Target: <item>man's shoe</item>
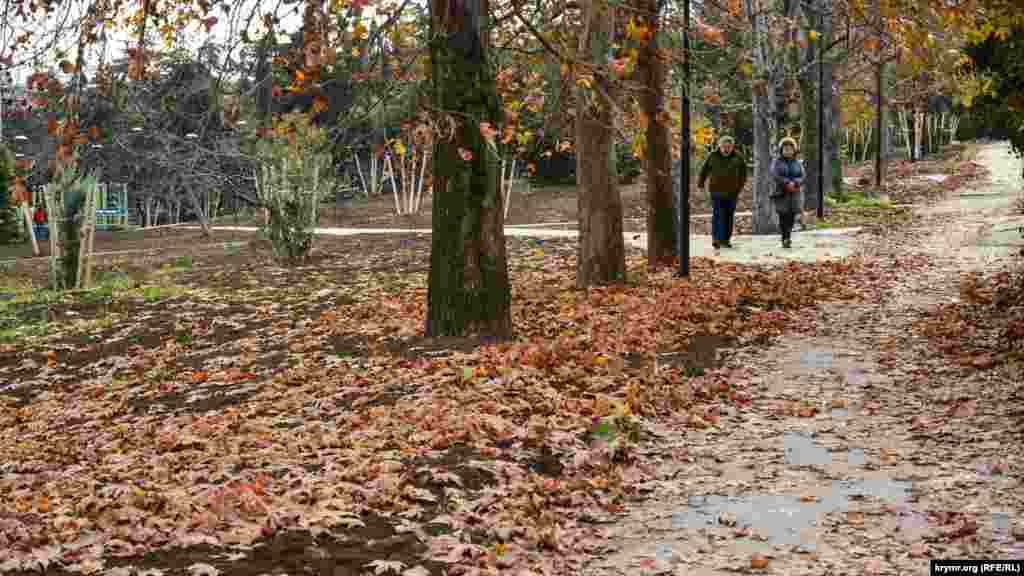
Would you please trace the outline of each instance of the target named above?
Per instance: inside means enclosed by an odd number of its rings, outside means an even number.
[[[791,241],[789,240],[783,240],[783,243],[782,241],[783,248],[791,248]]]
[[[734,247],[731,242],[723,242],[722,245],[725,248],[729,249],[734,248]]]
[[[713,242],[712,247],[717,250],[720,249],[720,244],[717,242]]]

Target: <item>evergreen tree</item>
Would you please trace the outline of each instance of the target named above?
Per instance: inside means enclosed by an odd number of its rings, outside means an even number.
[[[13,197],[14,165],[14,157],[7,148],[0,145],[0,245],[12,244],[21,241],[21,225],[18,218],[17,203]]]

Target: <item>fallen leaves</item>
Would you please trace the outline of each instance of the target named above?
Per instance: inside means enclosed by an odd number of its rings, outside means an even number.
[[[984,275],[975,273],[962,275],[959,287],[961,302],[944,305],[932,311],[915,324],[915,331],[931,340],[935,348],[964,369],[973,370],[990,370],[1024,354],[1024,269],[1011,265]]]
[[[779,417],[785,416],[789,417],[812,418],[817,415],[818,411],[817,406],[805,401],[779,400],[772,400],[768,406],[768,412],[774,416]]]
[[[846,520],[847,524],[856,528],[863,528],[865,521],[865,513],[858,511],[850,511],[846,513]]]
[[[768,557],[758,553],[754,553],[750,558],[750,568],[756,570],[763,570],[768,568],[770,561]]]
[[[0,489],[27,498],[16,528],[0,528],[0,563],[6,553],[25,557],[49,543],[33,534],[78,533],[86,520],[101,531],[123,530],[135,555],[166,545],[249,545],[291,529],[374,529],[365,512],[380,512],[414,532],[439,511],[449,516],[455,529],[477,522],[509,527],[501,546],[447,534],[428,539],[431,558],[450,565],[527,570],[523,548],[539,549],[575,570],[579,549],[593,538],[590,528],[576,523],[580,513],[621,512],[639,485],[652,476],[634,447],[646,426],[660,415],[682,416],[698,428],[729,426],[728,413],[754,405],[743,374],[719,371],[714,357],[701,365],[683,354],[703,335],[767,338],[778,334],[804,310],[826,299],[854,299],[862,296],[861,274],[871,267],[860,261],[761,269],[696,260],[685,283],[667,273],[639,276],[644,260],[630,258],[632,285],[583,291],[571,290],[572,252],[551,241],[520,256],[537,259],[516,272],[514,307],[518,341],[497,344],[477,341],[433,355],[409,345],[422,326],[425,293],[422,275],[368,275],[334,291],[335,304],[324,312],[319,298],[303,309],[265,300],[246,302],[242,314],[220,317],[212,305],[209,318],[181,320],[182,330],[157,336],[160,344],[123,348],[124,369],[110,376],[34,399],[23,412],[0,410],[0,419],[17,443],[3,447],[5,461],[20,463],[0,480]],[[77,471],[48,483],[46,505],[22,491],[42,474],[73,465]],[[360,566],[376,573],[417,574],[405,557]],[[780,413],[806,418],[817,416],[816,403],[782,404]],[[51,369],[61,369],[57,348],[46,356]],[[336,342],[362,342],[361,350],[342,350]],[[180,298],[187,303],[203,296],[198,288]],[[254,276],[243,284],[256,294],[260,281]],[[98,346],[85,354],[101,356],[106,348]],[[241,391],[249,395],[233,399],[225,393]],[[14,511],[14,498],[0,512]]]

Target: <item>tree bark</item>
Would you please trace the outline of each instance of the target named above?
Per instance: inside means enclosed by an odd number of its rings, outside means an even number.
[[[831,91],[834,83],[834,64],[827,63],[824,70],[825,78],[825,85],[828,91],[826,95],[825,123],[830,128],[826,133],[826,142],[827,158],[831,167],[831,193],[838,195],[842,194],[843,186],[842,160],[838,143],[838,139],[840,132],[840,107],[839,96]]]
[[[777,112],[778,88],[782,70],[780,60],[772,51],[768,34],[767,19],[761,5],[753,0],[746,0],[745,5],[753,41],[753,69],[755,78],[752,89],[753,113],[753,154],[754,160],[752,220],[754,234],[773,234],[779,230],[777,219],[770,195],[775,185],[771,174],[772,152],[775,146],[778,131]]]
[[[889,152],[888,139],[888,125],[886,97],[886,62],[884,57],[885,43],[884,34],[880,34],[880,48],[879,61],[876,65],[876,90],[877,98],[875,134],[875,171],[874,178],[875,186],[874,195],[882,195],[884,186]]]
[[[577,176],[579,227],[579,239],[576,284],[578,288],[625,282],[625,246],[623,234],[623,212],[619,189],[615,153],[614,110],[609,99],[615,97],[614,86],[608,79],[606,64],[613,26],[610,8],[603,0],[589,0],[583,7],[586,34],[580,38],[580,52],[593,66],[593,89],[582,87],[577,90],[575,134],[577,157]]]
[[[209,220],[203,202],[194,188],[190,187],[188,189],[188,197],[198,218],[201,229],[204,236],[210,236],[212,232]],[[179,198],[176,202],[180,205],[181,200]]]
[[[665,99],[666,65],[658,55],[659,14],[657,0],[640,0],[639,12],[645,16],[650,35],[639,55],[638,68],[639,77],[645,86],[640,101],[643,112],[647,119],[645,164],[647,204],[647,252],[649,269],[654,270],[662,266],[671,266],[674,252],[672,166],[670,133],[664,106]]]
[[[431,0],[431,30],[432,100],[436,109],[452,115],[457,125],[451,137],[436,137],[433,160],[434,184],[431,252],[425,327],[426,336],[461,336],[469,333],[502,339],[512,337],[511,298],[503,224],[502,197],[498,188],[498,160],[481,135],[480,122],[498,123],[500,110],[494,74],[489,62],[488,0],[471,0],[462,13],[447,4],[452,0]],[[447,18],[454,11],[455,18]]]

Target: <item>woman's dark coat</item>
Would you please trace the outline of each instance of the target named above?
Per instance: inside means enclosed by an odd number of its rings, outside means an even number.
[[[802,195],[798,192],[792,193],[785,191],[785,185],[789,182],[794,182],[798,185],[802,185],[803,177],[803,171],[800,162],[794,158],[786,159],[782,154],[782,145],[780,144],[778,157],[774,159],[772,166],[772,173],[775,184],[775,188],[772,195],[772,199],[777,213],[798,213],[802,210],[799,202]]]

